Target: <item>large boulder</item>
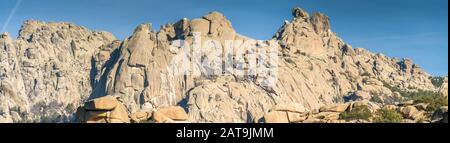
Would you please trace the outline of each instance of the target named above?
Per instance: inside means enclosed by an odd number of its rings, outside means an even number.
[[[143,122],[149,120],[152,116],[152,112],[137,111],[139,112],[135,112],[130,114],[130,118],[133,123],[138,123]]]
[[[272,111],[280,111],[293,112],[302,113],[307,111],[303,105],[294,103],[289,103],[287,104],[280,104],[276,105],[269,110]]]
[[[291,112],[287,112],[289,122],[292,123],[297,123],[305,121],[308,117],[308,114],[300,113]]]
[[[117,97],[110,96],[107,96],[103,97],[88,101],[89,102],[86,102],[84,106],[85,110],[96,111],[104,111],[102,110],[109,111],[114,110],[114,109],[119,103],[119,101],[115,98]]]
[[[409,106],[414,104],[414,100],[410,100],[402,102],[398,104],[396,105],[398,106]]]
[[[152,120],[156,123],[173,123],[173,120],[161,113],[156,111],[155,110],[152,114]]]
[[[178,106],[171,106],[169,107],[164,107],[154,111],[152,116],[153,120],[157,123],[170,123],[176,121],[186,121],[188,118],[188,116],[184,109]]]
[[[265,115],[264,116],[264,122],[267,123],[289,123],[289,121],[288,116],[286,112],[278,111],[273,111],[275,112],[270,112]]]
[[[419,111],[416,107],[412,106],[408,106],[401,108],[400,111],[405,118],[416,120],[423,119],[424,117],[425,112],[421,111]]]
[[[86,102],[84,106],[82,106],[77,109],[75,117],[77,122],[82,123],[130,123],[130,119],[129,118],[127,109],[117,98],[117,97],[110,96],[107,96],[91,100]]]
[[[206,35],[208,34],[210,29],[210,24],[209,26],[210,22],[208,20],[204,19],[196,19],[192,20],[190,24],[191,32],[198,32],[202,35]]]
[[[70,122],[75,109],[90,97],[93,87],[98,84],[93,78],[102,73],[94,68],[104,66],[93,58],[98,54],[103,46],[108,45],[115,41],[115,37],[110,33],[90,30],[84,27],[69,23],[63,22],[44,22],[32,20],[27,20],[23,24],[16,38],[12,38],[9,34],[0,34],[0,98],[0,118],[11,118],[17,122],[23,121],[42,122]],[[15,108],[20,108],[20,111],[16,112],[2,112],[2,110],[9,110]]]
[[[158,109],[157,112],[164,114],[167,118],[168,117],[173,120],[181,120],[179,121],[187,120],[188,117],[187,114],[183,108],[179,106],[170,106],[172,107],[167,107]]]

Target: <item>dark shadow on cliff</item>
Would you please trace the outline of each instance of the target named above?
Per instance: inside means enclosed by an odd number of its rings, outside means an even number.
[[[120,54],[120,48],[118,48],[111,52],[111,56],[109,60],[105,62],[105,63],[102,68],[103,69],[105,70],[101,76],[98,82],[99,83],[94,83],[92,87],[92,92],[88,100],[93,99],[104,96],[106,96],[107,92],[106,93],[107,85],[107,79],[110,72],[116,63],[118,62]],[[94,74],[92,77],[92,73],[91,76],[91,82],[94,82],[95,80],[95,73],[98,73],[95,68],[91,68],[91,73],[94,69]],[[93,67],[95,67],[95,62],[94,62],[92,63],[91,63]]]
[[[190,96],[191,91],[195,88],[193,88],[189,89],[186,93],[185,96],[181,101],[176,104],[181,107],[186,111],[184,112],[189,113],[188,103]]]

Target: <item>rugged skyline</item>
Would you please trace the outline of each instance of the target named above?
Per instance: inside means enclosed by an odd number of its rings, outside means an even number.
[[[387,56],[382,53],[374,53],[366,49],[353,47],[332,30],[332,24],[328,16],[321,12],[309,13],[298,7],[289,10],[285,10],[286,15],[291,14],[293,18],[285,21],[271,39],[263,41],[244,36],[234,29],[232,22],[222,13],[214,11],[193,19],[183,18],[156,30],[149,23],[139,24],[130,36],[124,40],[117,40],[111,33],[95,31],[68,22],[48,22],[29,20],[22,24],[18,38],[14,39],[7,33],[0,35],[0,122],[58,122],[137,123],[146,122],[169,123],[180,122],[205,123],[271,123],[275,122],[290,123],[316,123],[421,122],[429,123],[448,122],[448,77],[435,77],[429,74],[413,61],[407,58],[398,59]]]
[[[291,15],[286,15],[284,11],[295,6],[301,6],[310,12],[317,11],[327,13],[331,18],[332,26],[336,33],[354,47],[362,47],[375,52],[384,53],[391,57],[408,57],[420,65],[428,72],[434,75],[448,75],[448,0],[433,0],[429,1],[415,0],[401,0],[391,1],[387,0],[375,1],[354,1],[350,0],[334,1],[299,1],[295,0],[287,1],[266,1],[262,2],[253,0],[243,1],[199,1],[195,0],[189,1],[179,0],[167,2],[163,1],[152,1],[134,0],[128,3],[117,1],[98,0],[94,1],[85,0],[51,1],[41,1],[23,0],[17,7],[16,12],[11,14],[18,0],[2,0],[0,7],[0,26],[5,28],[13,37],[17,37],[17,32],[24,20],[31,19],[60,22],[65,21],[88,27],[89,29],[110,31],[121,40],[130,35],[136,25],[145,22],[151,22],[154,29],[159,29],[160,25],[176,21],[184,17],[195,18],[211,11],[219,11],[225,14],[233,23],[233,27],[243,35],[263,40],[270,39],[285,19],[290,19]],[[249,20],[258,24],[249,23]],[[240,6],[235,6],[237,2]]]

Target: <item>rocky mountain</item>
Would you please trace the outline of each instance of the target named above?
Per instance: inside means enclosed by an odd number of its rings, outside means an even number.
[[[448,80],[432,76],[408,59],[391,58],[381,54],[372,53],[362,48],[355,48],[338,37],[332,30],[328,16],[321,13],[310,14],[299,8],[293,8],[293,20],[285,22],[272,39],[261,41],[241,35],[234,30],[230,21],[220,12],[212,12],[200,18],[190,20],[185,18],[175,23],[162,26],[159,31],[152,30],[151,24],[140,24],[130,37],[122,41],[116,40],[111,33],[91,31],[85,28],[68,23],[47,23],[36,21],[26,21],[20,30],[18,38],[14,40],[6,33],[0,36],[0,122],[139,122],[150,120],[157,122],[244,122],[293,122],[289,119],[297,119],[295,122],[322,122],[326,119],[338,119],[341,113],[364,103],[372,112],[393,104],[406,118],[419,119],[410,115],[417,101],[407,105],[401,103],[410,99],[409,94],[425,92],[437,93],[448,101]],[[443,108],[440,115],[449,113]]]

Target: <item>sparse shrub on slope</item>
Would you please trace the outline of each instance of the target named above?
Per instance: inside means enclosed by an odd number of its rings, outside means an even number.
[[[399,113],[397,111],[388,109],[381,109],[377,111],[375,117],[373,121],[375,123],[401,123],[403,119],[403,116]]]
[[[385,87],[389,89],[393,92],[397,92],[401,94],[407,100],[412,100],[416,103],[424,103],[429,104],[428,109],[428,111],[434,111],[438,109],[439,107],[444,106],[448,106],[448,97],[443,97],[440,93],[431,91],[427,91],[419,90],[414,92],[410,92],[403,90],[398,87],[396,87],[392,86],[385,82],[383,82]],[[433,83],[435,86],[440,85],[438,86],[442,85],[443,79],[443,78],[436,77],[435,79],[432,79]]]
[[[363,107],[359,107],[353,108],[351,111],[347,111],[342,113],[341,112],[340,119],[345,120],[368,120],[372,117],[372,113],[371,112],[367,106],[361,106]]]
[[[431,77],[430,79],[432,83],[435,87],[439,87],[438,88],[442,86],[443,82],[444,84],[445,77]]]
[[[427,110],[431,112],[435,111],[440,107],[444,106],[448,106],[448,97],[445,97],[438,93],[429,91],[417,91],[419,92],[410,93],[409,97],[408,98],[415,101],[415,103],[424,103],[429,104]]]

